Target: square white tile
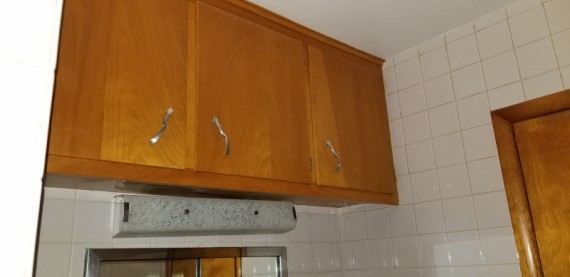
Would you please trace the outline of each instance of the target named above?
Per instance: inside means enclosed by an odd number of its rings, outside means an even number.
[[[418,50],[417,46],[413,46],[413,47],[407,49],[399,53],[394,56],[394,60],[395,64],[399,64],[406,61],[410,59],[418,56]]]
[[[474,161],[468,163],[469,176],[472,192],[475,194],[504,190],[504,186],[501,169],[498,157],[493,157]]]
[[[74,214],[75,204],[74,200],[44,199],[41,218],[40,233],[40,242],[71,242],[72,236]]]
[[[482,59],[486,59],[493,56],[498,54],[512,49],[513,47],[510,33],[508,24],[506,20],[496,24],[477,32],[477,40],[481,57]],[[504,11],[503,14],[504,17]]]
[[[433,139],[433,145],[435,154],[435,158],[437,167],[442,167],[460,163],[465,162],[465,158],[462,140],[461,133],[457,132],[452,134],[439,137]]]
[[[311,222],[310,215],[311,214],[299,212],[297,209],[297,223],[295,228],[292,232],[292,238],[291,236],[292,242],[302,243],[300,242],[311,242]]]
[[[483,266],[463,266],[459,267],[452,267],[454,276],[471,277],[485,277],[485,267]]]
[[[40,242],[38,248],[35,273],[34,276],[39,277],[46,277],[69,276],[69,272],[71,253],[71,243],[58,243]]]
[[[570,64],[570,29],[565,31],[558,33],[552,36],[552,37],[559,66],[563,67]]]
[[[390,208],[389,215],[391,231],[392,236],[403,236],[414,235],[417,233],[415,219],[414,210],[412,205],[398,205]]]
[[[440,189],[441,196],[443,199],[470,195],[471,193],[469,184],[469,180],[467,168],[465,163],[458,164],[446,167],[441,167],[437,169]]]
[[[343,257],[346,257],[348,262],[348,267],[350,270],[357,269],[370,269],[370,259],[368,245],[368,240],[360,240],[358,241],[351,241],[343,244],[346,249],[346,255]]]
[[[567,67],[561,68],[561,74],[564,82],[564,86],[566,89],[570,89],[570,66],[565,66]]]
[[[449,43],[464,37],[470,34],[474,33],[474,25],[472,22],[465,24],[458,27],[446,33],[445,34],[445,38],[447,43]]]
[[[291,255],[289,256],[291,261],[291,265],[289,269],[291,273],[301,273],[314,272],[313,248],[311,243],[292,243],[291,250]]]
[[[516,49],[517,59],[522,79],[541,74],[552,70],[557,67],[557,63],[552,43],[550,37],[537,41]]]
[[[542,6],[539,6],[532,9],[510,18],[508,18],[514,46],[517,47],[545,37],[549,36],[549,31],[545,15]]]
[[[449,250],[451,261],[451,266],[457,266],[480,265],[483,263],[479,241],[479,239],[477,231],[465,231],[463,232],[459,232],[447,233],[447,237]]]
[[[406,147],[402,146],[403,147],[397,147],[393,149],[394,164],[396,173],[398,175],[408,174],[408,167],[407,160]]]
[[[485,28],[495,24],[504,20],[506,20],[506,12],[504,8],[503,8],[487,14],[475,20],[474,24],[477,31],[479,31]]]
[[[391,120],[400,118],[400,113],[399,98],[398,93],[393,93],[386,96],[386,101],[388,117]]]
[[[366,222],[366,227],[367,231],[368,239],[383,238],[389,238],[391,234],[390,228],[389,213],[389,208],[384,208],[382,209],[378,209],[365,212]]]
[[[462,197],[450,199],[446,199],[442,200],[444,216],[446,227],[447,232],[467,230],[471,230],[477,228],[474,208],[472,203],[472,199],[471,195],[466,197]]]
[[[409,178],[409,175],[405,174],[407,175],[398,175],[397,178],[397,184],[399,200],[399,204],[410,204],[414,201],[412,201],[411,186]]]
[[[500,265],[489,265],[485,267],[486,273],[486,277],[518,277],[522,276],[519,265],[518,264]]]
[[[449,63],[451,70],[455,70],[462,67],[472,64],[480,60],[479,52],[476,38],[474,34],[468,36],[455,41],[450,43],[448,43],[447,47],[449,59]]]
[[[386,94],[390,94],[396,92],[397,92],[397,88],[395,71],[394,67],[389,67],[391,68],[385,68],[383,71],[383,75],[385,92]]]
[[[399,277],[422,277],[422,270],[418,268],[397,268],[396,271],[396,276]]]
[[[412,194],[413,202],[416,203],[434,200],[436,200],[440,198],[437,176],[435,168],[431,170],[429,170],[410,174],[410,178],[412,190]]]
[[[466,130],[462,132],[463,144],[464,142],[465,156],[467,161],[471,161],[488,157],[497,156],[497,150],[495,141],[494,132],[492,127],[489,123],[489,125],[485,125],[471,129]]]
[[[419,249],[418,240],[417,236],[407,236],[403,237],[393,238],[394,260],[394,264],[396,268],[419,267],[420,265],[420,256]]]
[[[428,112],[429,116],[429,120],[431,131],[432,137],[436,137],[449,134],[455,132],[460,131],[460,126],[457,108],[455,103],[449,103],[430,109]]]
[[[426,108],[423,85],[419,84],[400,91],[399,94],[399,99],[401,116],[406,116],[425,110]]]
[[[419,58],[416,57],[402,63],[398,64],[397,63],[395,67],[396,73],[397,86],[399,90],[404,89],[419,83],[422,81],[421,71],[420,67]]]
[[[488,89],[492,89],[520,80],[520,76],[517,61],[515,56],[514,51],[509,51],[504,53],[488,59],[482,62],[483,68],[486,84]]]
[[[352,213],[344,214],[344,221],[346,233],[346,240],[362,240],[367,239],[366,222],[365,212],[356,212]]]
[[[449,73],[450,70],[448,62],[448,58],[446,48],[442,46],[434,50],[425,53],[420,56],[420,60],[423,78],[425,80],[429,80],[447,73]]]
[[[76,201],[75,213],[73,223],[73,237],[72,239],[73,243],[105,243],[112,244],[113,242],[112,235],[113,237],[113,218],[112,203]]]
[[[524,92],[522,87],[522,83],[519,81],[514,83],[501,87],[488,91],[488,95],[490,104],[490,109],[494,110],[516,104],[524,101],[525,99]]]
[[[511,227],[505,227],[503,228],[483,229],[479,230],[480,241],[482,253],[485,263],[486,264],[515,264],[519,262],[513,232]]]
[[[559,70],[555,70],[544,74],[530,78],[523,81],[523,86],[525,91],[526,99],[528,100],[544,96],[553,93],[557,92],[563,89],[563,84],[561,79],[561,75]]]
[[[563,0],[557,1],[552,1],[545,4],[545,9],[551,33],[556,33],[563,30],[570,28],[570,20],[567,19],[570,18],[570,2]]]
[[[412,144],[406,145],[406,154],[410,173],[422,171],[435,168],[435,161],[432,144],[431,140],[424,141]]]
[[[313,254],[314,268],[316,272],[325,272],[332,271],[338,269],[338,261],[335,261],[335,258],[333,254],[331,243],[313,243]]]
[[[507,6],[506,9],[508,16],[511,17],[533,8],[537,6],[541,5],[541,0],[518,0]]]
[[[453,102],[455,99],[451,76],[449,73],[440,77],[435,78],[424,83],[424,89],[427,107],[430,108],[446,103]]]
[[[446,235],[443,233],[439,233],[437,234],[433,234],[423,235],[419,236],[419,244],[422,258],[421,263],[422,267],[442,267],[450,265],[449,255]]]
[[[330,231],[332,227],[330,223],[330,219],[328,214],[310,214],[311,222],[311,242],[333,242]]]
[[[404,117],[402,120],[404,132],[404,138],[406,143],[409,144],[417,142],[428,139],[431,137],[430,131],[430,127],[428,121],[428,117],[427,112],[423,111],[409,116]]]
[[[391,141],[392,147],[396,147],[405,145],[405,144],[402,121],[401,119],[397,119],[389,122],[389,128],[391,137]]]
[[[477,63],[466,67],[452,72],[452,77],[456,99],[460,99],[482,92],[486,90],[482,68],[480,63]]]
[[[54,188],[49,187],[45,187],[43,188],[44,192],[44,199],[56,199],[71,200],[75,200],[76,190],[72,189]],[[46,179],[49,179],[51,177],[47,176],[46,175]]]
[[[445,45],[445,39],[443,35],[439,35],[437,36],[432,38],[419,44],[418,48],[420,55]]]
[[[510,216],[506,196],[504,191],[499,191],[483,194],[475,195],[473,196],[475,211],[479,228],[488,228],[510,226],[511,224]]]
[[[489,103],[486,93],[481,93],[476,95],[465,98],[457,101],[457,106],[461,128],[463,130],[491,123],[491,119]]]
[[[416,222],[418,234],[423,234],[440,233],[445,232],[445,225],[443,215],[442,204],[440,200],[428,202],[414,204],[414,209],[416,217]]]
[[[435,268],[422,268],[422,277],[451,277],[453,272],[451,267],[439,267]]]
[[[394,267],[392,244],[392,239],[387,238],[385,239],[376,239],[368,241],[369,247],[371,268],[390,268]]]

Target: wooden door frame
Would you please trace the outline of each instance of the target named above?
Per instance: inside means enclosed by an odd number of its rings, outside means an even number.
[[[543,276],[542,268],[538,250],[538,246],[534,229],[524,178],[514,131],[514,123],[559,112],[570,109],[570,89],[553,94],[521,103],[491,112],[492,120],[505,188],[517,249],[519,256],[521,272],[523,276]]]

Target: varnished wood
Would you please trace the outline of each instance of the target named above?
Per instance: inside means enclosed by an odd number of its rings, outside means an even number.
[[[201,259],[201,276],[206,277],[239,277],[238,273],[236,271],[236,259],[232,257],[233,258],[211,258]]]
[[[519,255],[520,266],[522,275],[526,277],[537,277],[542,276],[542,270],[541,261],[538,254],[538,248],[528,200],[524,177],[521,166],[512,123],[504,119],[497,114],[492,113],[492,120],[496,140],[507,200],[517,248]]]
[[[180,170],[113,162],[48,155],[47,172],[53,174],[123,181],[146,184],[142,186],[132,187],[133,191],[156,194],[168,194],[169,189],[166,185],[177,186],[195,194],[222,193],[226,197],[248,198],[282,200],[288,200],[298,204],[341,207],[361,203],[376,203],[397,204],[397,195],[353,190],[348,190],[330,187],[321,187],[282,181],[243,177],[220,174],[196,172],[192,170]],[[50,186],[98,190],[121,191],[128,189],[121,183],[105,182],[70,183],[55,182],[47,186]],[[179,189],[176,194],[185,194]]]
[[[543,269],[544,276],[563,276],[570,273],[570,143],[570,110],[560,112],[524,121],[515,124],[515,133],[526,184],[531,211]]]
[[[394,170],[388,125],[385,99],[380,66],[373,71],[316,48],[309,47],[309,55],[313,111],[318,185],[387,193],[396,193]],[[337,161],[325,143],[328,139],[338,153],[341,161],[341,169],[337,172],[335,168]]]
[[[304,63],[306,54],[304,46],[299,42],[202,3],[198,3],[198,75],[196,131],[196,170],[201,171],[308,183],[312,183],[312,174],[310,166],[311,152],[310,114],[308,108],[308,77],[304,68]],[[214,116],[218,118],[230,141],[230,155],[224,155],[225,142],[216,127],[211,121]]]
[[[148,0],[100,1],[71,0],[66,2],[64,14],[61,47],[54,104],[50,153],[139,164],[180,168],[185,168],[186,122],[187,29],[188,15],[186,2],[181,0],[155,1]],[[168,107],[175,108],[165,134],[155,146],[148,142],[159,130]]]
[[[197,20],[196,16],[197,12],[196,2],[189,1],[188,4],[188,61],[187,84],[188,91],[187,94],[187,113],[186,153],[186,168],[195,169],[196,153],[196,118],[197,114],[196,111],[197,97],[197,83],[196,79],[197,75],[196,70],[197,36],[196,32],[197,24]]]
[[[537,241],[534,228],[534,224],[528,199],[526,186],[520,158],[513,124],[530,119],[557,113],[563,110],[570,109],[570,90],[560,92],[492,112],[492,118],[506,192],[519,256],[521,271],[523,276],[543,276],[542,265]]]
[[[223,1],[215,0],[193,0],[205,3],[211,6],[229,11],[247,20],[255,23],[283,34],[307,44],[331,51],[348,59],[354,59],[355,62],[365,62],[381,65],[384,60],[362,51],[312,30],[308,28],[247,1],[239,0],[227,0]]]
[[[170,261],[171,265],[171,274],[166,276],[194,277],[198,276],[197,275],[197,259],[182,259],[178,260],[174,260]]]

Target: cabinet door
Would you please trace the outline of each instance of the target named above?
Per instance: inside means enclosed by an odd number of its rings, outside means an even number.
[[[66,0],[57,74],[50,147],[51,154],[175,168],[185,168],[187,47],[188,9],[187,2],[182,0],[103,0],[99,1],[79,0]],[[161,128],[166,112],[170,106],[174,111],[168,122],[164,136],[153,146],[149,141]]]
[[[305,68],[306,50],[302,43],[205,4],[198,2],[197,53],[198,79],[197,96],[197,109],[196,170],[210,172],[309,183],[313,181],[310,166],[311,152],[311,131],[309,107],[308,76]],[[217,118],[228,139],[230,151],[226,152],[226,143],[216,125],[212,123],[213,116]]]
[[[394,171],[391,148],[384,92],[380,67],[374,68],[361,66],[327,52],[309,46],[309,57],[314,124],[317,170],[317,183],[320,185],[386,193],[395,193]],[[332,149],[337,153],[338,159],[334,155]],[[331,147],[327,146],[327,140]]]

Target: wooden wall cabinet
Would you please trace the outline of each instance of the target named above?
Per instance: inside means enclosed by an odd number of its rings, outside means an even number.
[[[127,181],[120,188],[90,183],[72,185],[77,188],[180,194],[291,200],[297,203],[337,206],[368,202],[397,204],[398,200],[395,182],[381,70],[382,60],[346,46],[244,1],[236,0],[165,1],[143,0],[97,1],[67,0],[65,4],[47,168],[48,173],[54,174]],[[163,137],[153,146],[149,141],[160,128],[166,111],[171,106],[174,110]],[[341,167],[336,171],[336,160],[324,141],[330,141],[340,157]],[[229,142],[228,154],[225,136]],[[220,128],[213,122],[216,117]]]
[[[383,85],[380,66],[373,64],[357,64],[325,51],[309,46],[310,75],[312,95],[317,171],[317,181],[319,185],[385,193],[396,193],[395,185],[395,178]]]
[[[188,15],[186,2],[178,0],[157,1],[153,0],[108,0],[96,1],[66,0],[65,4],[55,89],[50,137],[49,154],[181,169],[185,167],[186,124],[187,28]],[[149,141],[161,129],[163,118],[170,107],[174,109],[165,134],[154,146]]]

